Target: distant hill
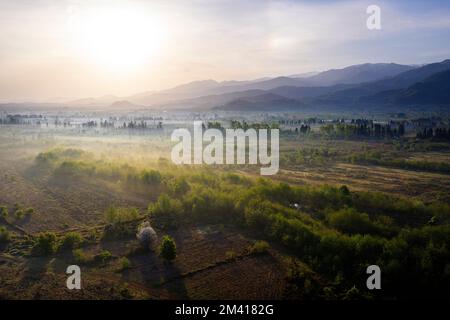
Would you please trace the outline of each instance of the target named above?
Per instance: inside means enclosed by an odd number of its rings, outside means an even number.
[[[293,110],[301,108],[303,105],[302,103],[296,100],[287,98],[282,96],[270,93],[267,93],[255,96],[236,99],[221,106],[214,108],[218,110],[231,111],[276,111]]]
[[[179,105],[180,100],[194,99],[207,96],[218,95],[229,93],[256,90],[271,90],[280,87],[309,87],[332,86],[338,84],[354,84],[364,82],[377,80],[393,76],[405,71],[414,69],[414,66],[402,65],[391,63],[380,63],[372,64],[369,63],[365,64],[355,65],[340,69],[336,69],[330,70],[309,76],[299,76],[288,77],[284,76],[266,79],[258,79],[251,81],[227,81],[219,82],[211,80],[196,81],[165,90],[154,93],[146,94],[139,94],[125,98],[130,102],[150,106]]]
[[[112,109],[129,109],[138,108],[142,107],[142,106],[135,104],[132,103],[126,100],[120,100],[112,103],[109,107]]]
[[[393,77],[377,81],[361,84],[348,89],[341,90],[327,94],[315,99],[314,103],[325,104],[351,104],[369,101],[370,100],[375,101],[367,98],[383,91],[389,91],[403,89],[407,88],[418,82],[420,82],[435,74],[443,71],[450,70],[450,59],[448,59],[438,63],[433,63],[401,73]]]
[[[367,98],[367,101],[373,103],[407,104],[412,105],[431,105],[429,104],[438,105],[450,105],[450,70],[437,73],[429,77],[422,81],[416,83],[406,89],[383,91]]]
[[[244,81],[225,81],[205,80],[195,81],[177,86],[166,90],[141,92],[127,97],[118,97],[110,95],[101,97],[81,99],[60,104],[61,107],[84,107],[123,109],[134,109],[144,106],[149,108],[206,110],[210,109],[227,110],[288,110],[318,106],[335,108],[348,106],[357,107],[365,104],[369,106],[375,104],[389,104],[434,103],[441,104],[447,102],[446,85],[439,82],[447,82],[446,74],[435,75],[450,69],[450,59],[418,67],[391,63],[369,63],[354,65],[339,69],[333,69],[318,73],[301,74]]]
[[[306,87],[284,86],[275,88],[267,91],[269,92],[283,96],[289,98],[300,100],[307,98],[315,97],[326,94],[353,87],[356,85],[346,84],[339,84],[337,85],[321,87]]]
[[[263,90],[247,90],[245,91],[241,91],[221,94],[204,96],[196,98],[180,100],[165,104],[164,107],[171,109],[185,109],[189,108],[202,109],[210,109],[214,107],[223,105],[237,99],[256,96],[267,92]]]
[[[103,96],[94,98],[87,98],[75,100],[64,103],[65,105],[74,106],[95,106],[108,105],[119,99],[117,96],[111,95],[107,95]]]
[[[311,85],[324,86],[330,86],[338,84],[351,84],[369,82],[395,76],[404,72],[415,69],[415,66],[395,64],[396,63],[365,63],[367,64],[354,65],[341,69],[332,69],[318,74],[308,78]]]

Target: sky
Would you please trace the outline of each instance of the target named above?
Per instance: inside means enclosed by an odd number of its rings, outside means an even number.
[[[339,1],[327,0],[285,1],[251,0],[242,1],[230,0],[153,1],[75,0],[0,0],[0,102],[18,102],[25,101],[48,102],[109,95],[125,96],[146,91],[160,90],[191,81],[208,79],[221,80],[244,80],[319,71],[367,62],[392,62],[406,64],[421,64],[439,61],[450,58],[450,0],[416,1],[412,0],[382,1],[349,0]],[[369,15],[365,11],[370,4],[381,8],[381,30],[369,30],[365,24]]]

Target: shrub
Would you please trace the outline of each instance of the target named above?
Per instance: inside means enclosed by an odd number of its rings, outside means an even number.
[[[61,247],[61,248],[66,249],[75,249],[79,247],[82,243],[83,241],[83,237],[77,232],[69,232],[65,234],[62,240]]]
[[[102,238],[103,239],[115,239],[126,238],[130,237],[134,235],[136,231],[136,228],[130,224],[118,223],[119,224],[114,224],[106,225],[103,231]]]
[[[4,227],[2,227],[4,226],[0,227],[0,243],[4,243],[9,241],[11,237],[11,235],[9,231]]]
[[[0,206],[0,218],[6,219],[5,218],[8,216],[9,212],[7,207],[5,206]]]
[[[37,239],[33,248],[33,252],[40,255],[49,255],[53,254],[56,250],[57,242],[57,238],[55,233],[51,232],[45,232],[38,235]]]
[[[19,203],[15,203],[13,207],[13,211],[15,212],[21,209],[21,205]]]
[[[228,252],[227,250],[225,254],[226,260],[232,260],[236,259],[237,255],[235,251],[233,250],[229,250]]]
[[[169,191],[174,195],[182,195],[188,192],[190,189],[189,183],[187,182],[185,178],[177,178],[173,180],[170,180],[167,184]]]
[[[95,259],[101,263],[104,264],[109,260],[113,257],[112,256],[111,252],[107,250],[103,250],[102,252],[97,255],[96,255]]]
[[[30,208],[25,209],[25,215],[30,217],[31,216],[34,214],[34,209],[32,207],[28,207]]]
[[[14,214],[15,214],[16,219],[19,220],[23,219],[25,213],[24,212],[22,209],[17,209],[19,210],[16,210]]]
[[[105,221],[110,224],[120,223],[127,222],[135,220],[140,217],[139,216],[139,210],[136,208],[125,208],[121,207],[119,208],[113,207],[109,207],[111,208],[108,208],[105,214]]]
[[[149,205],[148,211],[149,215],[153,217],[165,219],[168,225],[176,225],[182,214],[183,210],[182,204],[180,200],[176,199],[171,199],[168,195],[164,194],[158,198],[156,203]]]
[[[347,186],[346,185],[342,185],[339,189],[342,194],[346,196],[350,195],[350,192]]]
[[[90,257],[81,249],[76,249],[72,251],[72,254],[76,263],[87,263],[90,259]]]
[[[148,171],[144,170],[142,173],[141,177],[142,181],[146,184],[152,185],[153,184],[159,184],[161,181],[161,175],[159,171],[154,170],[150,170]]]
[[[131,267],[131,263],[129,259],[125,257],[122,257],[119,262],[120,270],[125,270],[130,268]]]
[[[356,233],[364,234],[373,233],[377,231],[376,227],[370,220],[368,215],[364,213],[360,213],[353,209],[344,208],[340,210],[333,212],[328,215],[328,221],[331,226],[342,232],[350,234],[358,234]]]
[[[156,242],[157,238],[157,236],[155,230],[151,227],[149,222],[145,221],[138,229],[138,232],[136,236],[141,246],[145,248],[149,248],[151,246]]]
[[[257,240],[250,248],[250,252],[253,253],[260,253],[267,252],[270,246],[269,245],[266,241],[261,240]]]
[[[162,238],[162,242],[160,246],[160,255],[164,260],[169,262],[175,259],[176,255],[176,246],[175,242],[173,238],[167,235],[166,235]]]

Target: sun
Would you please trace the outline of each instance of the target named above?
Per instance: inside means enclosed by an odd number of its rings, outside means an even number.
[[[150,63],[160,55],[167,39],[167,29],[162,18],[156,14],[136,8],[128,7],[110,7],[106,8],[96,8],[82,14],[78,20],[78,33],[79,43],[83,56],[95,65],[115,71],[131,71],[144,65]]]

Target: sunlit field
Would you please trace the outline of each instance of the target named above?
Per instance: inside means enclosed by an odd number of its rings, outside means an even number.
[[[307,134],[296,133],[289,127],[281,126],[280,155],[280,173],[271,177],[260,177],[257,165],[174,165],[170,159],[170,123],[158,130],[108,130],[18,125],[0,126],[1,157],[0,203],[2,207],[0,268],[2,273],[0,295],[4,298],[157,299],[178,298],[207,299],[378,299],[405,298],[444,295],[449,279],[448,253],[450,212],[449,201],[449,145],[445,142],[418,140],[412,135],[399,139],[364,139],[342,138],[323,133],[319,126]],[[65,268],[70,264],[82,265],[84,272],[84,290],[74,293],[59,284],[65,280]],[[365,267],[376,263],[383,271],[383,293],[365,291]],[[160,255],[159,248],[164,235],[170,235],[176,243],[176,258],[168,265]],[[143,247],[137,235],[141,226],[149,222],[157,234],[149,247]],[[229,126],[229,120],[222,120],[223,126]]]

